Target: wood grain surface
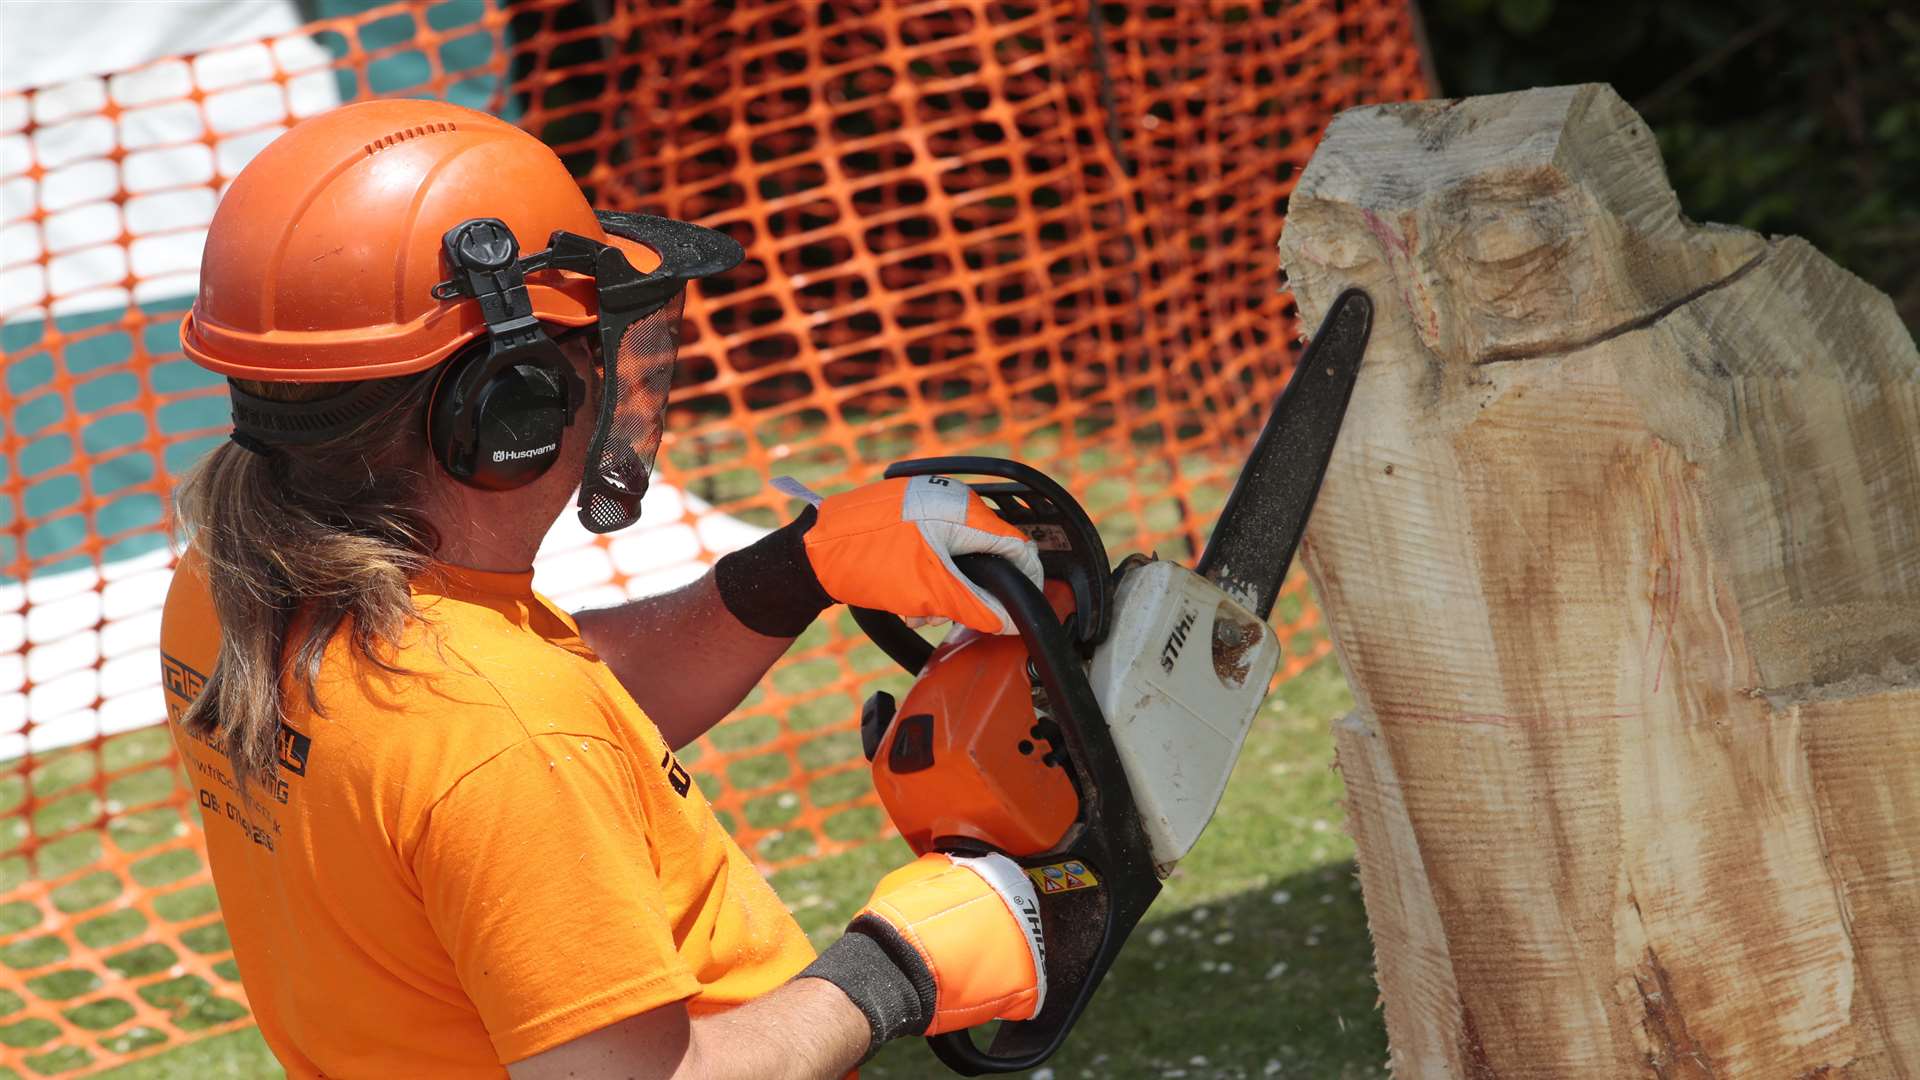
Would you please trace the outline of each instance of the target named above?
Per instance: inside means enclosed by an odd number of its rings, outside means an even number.
[[[1369,289],[1379,307],[1371,350],[1303,552],[1358,705],[1336,734],[1398,1077],[1920,1077],[1920,355],[1887,299],[1798,240],[1688,221],[1679,210],[1648,127],[1606,86],[1583,86],[1346,111],[1335,120],[1294,192],[1279,253],[1306,326],[1349,284]]]

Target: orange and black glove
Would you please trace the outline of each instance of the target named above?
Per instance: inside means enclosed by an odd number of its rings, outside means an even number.
[[[868,1019],[873,1035],[869,1053],[893,1038],[957,1031],[996,1019],[1023,1020],[1037,1016],[1046,998],[1045,954],[1037,896],[1031,880],[1015,863],[1000,854],[967,857],[930,853],[884,877],[844,935],[797,977],[824,979],[840,987]]]
[[[736,618],[755,632],[777,637],[797,636],[828,604],[839,602],[891,612],[911,620],[951,619],[984,633],[1015,633],[1010,616],[996,599],[971,582],[954,564],[955,555],[993,554],[1010,560],[1039,586],[1042,573],[1037,547],[1023,532],[999,518],[965,483],[945,477],[922,476],[887,480],[823,499],[784,477],[775,486],[813,502],[792,524],[717,562],[714,573],[722,600]]]

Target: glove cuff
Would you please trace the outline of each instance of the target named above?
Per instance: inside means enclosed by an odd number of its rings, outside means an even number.
[[[937,996],[935,978],[917,951],[886,920],[864,914],[854,919],[845,935],[818,956],[797,978],[820,978],[840,988],[868,1020],[872,1039],[862,1064],[886,1042],[899,1037],[924,1034],[935,1015]]]
[[[721,557],[714,566],[715,582],[725,608],[745,627],[769,638],[792,638],[803,632],[820,613],[835,602],[820,584],[806,551],[804,536],[817,519],[817,511],[810,505],[793,521],[744,548]]]

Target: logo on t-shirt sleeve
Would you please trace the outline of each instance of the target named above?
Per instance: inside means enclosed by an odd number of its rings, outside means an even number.
[[[666,771],[667,779],[677,795],[683,798],[688,795],[691,785],[691,776],[677,760],[669,749],[664,754],[660,764]]]

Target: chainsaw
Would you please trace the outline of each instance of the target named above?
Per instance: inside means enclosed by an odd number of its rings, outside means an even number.
[[[1042,1012],[1027,1021],[1002,1022],[985,1050],[964,1030],[928,1038],[936,1057],[966,1076],[1032,1069],[1057,1051],[1174,865],[1189,852],[1216,809],[1255,713],[1266,697],[1282,651],[1268,622],[1328,466],[1371,329],[1373,307],[1365,292],[1349,289],[1336,299],[1261,431],[1195,569],[1137,554],[1113,566],[1090,516],[1059,483],[1023,463],[984,457],[935,457],[895,463],[887,478],[935,475],[987,478],[969,484],[1004,519],[1036,541],[1045,575],[1040,589],[1004,559],[982,555],[957,557],[958,568],[1007,607],[1019,636],[991,636],[958,627],[937,647],[894,615],[856,608],[855,621],[882,650],[917,678],[902,700],[877,692],[862,707],[861,737],[879,795],[896,828],[916,853],[1005,854],[1027,870],[1040,900],[1048,991]]]

